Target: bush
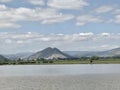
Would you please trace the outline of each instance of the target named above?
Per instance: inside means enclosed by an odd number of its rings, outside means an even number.
[[[50,60],[49,63],[54,63],[54,61],[52,60]]]
[[[43,63],[49,63],[49,61],[47,60],[43,60]]]

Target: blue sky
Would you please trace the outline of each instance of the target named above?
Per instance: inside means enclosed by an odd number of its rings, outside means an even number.
[[[0,49],[1,53],[12,53],[27,52],[32,51],[32,52],[41,50],[49,46],[54,47],[56,47],[62,50],[73,51],[75,50],[80,51],[87,51],[106,50],[119,47],[120,47],[120,5],[119,7],[120,0],[0,0],[0,42],[1,46]]]

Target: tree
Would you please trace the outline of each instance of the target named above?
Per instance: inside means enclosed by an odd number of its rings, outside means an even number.
[[[94,60],[98,60],[100,58],[96,56],[92,56],[90,59],[90,63],[92,64]]]
[[[93,56],[89,59],[94,60],[98,60],[100,58],[96,56]]]
[[[50,60],[49,63],[54,63],[54,61],[52,60]]]

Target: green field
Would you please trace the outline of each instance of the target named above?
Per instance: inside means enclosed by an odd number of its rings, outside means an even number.
[[[54,64],[90,64],[90,61],[88,60],[63,60],[59,61],[55,61]],[[94,60],[92,64],[120,64],[120,59],[110,59],[106,60],[100,59],[102,60]]]
[[[39,65],[43,64],[41,65],[46,64],[90,64],[90,61],[88,60],[52,60],[38,61],[33,60],[35,61],[26,61],[22,60],[24,61],[4,61],[0,62],[0,65]],[[120,59],[100,59],[98,60],[93,60],[92,64],[120,64]]]

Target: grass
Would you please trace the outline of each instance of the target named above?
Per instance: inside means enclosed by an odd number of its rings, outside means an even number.
[[[88,60],[54,60],[51,62],[46,62],[46,63],[42,61],[28,61],[30,62],[26,61],[6,61],[8,62],[4,61],[6,62],[0,62],[0,65],[39,65],[43,64],[41,65],[46,64],[90,64],[90,61]],[[94,60],[92,64],[120,64],[120,59],[100,59],[98,60]]]
[[[55,61],[54,64],[89,64],[91,62],[88,60],[63,60],[59,61]],[[93,64],[120,64],[120,59],[108,59],[104,60],[103,59],[99,60],[95,60],[94,59]]]
[[[120,59],[111,59],[107,60],[97,60],[93,62],[96,64],[120,64]]]

